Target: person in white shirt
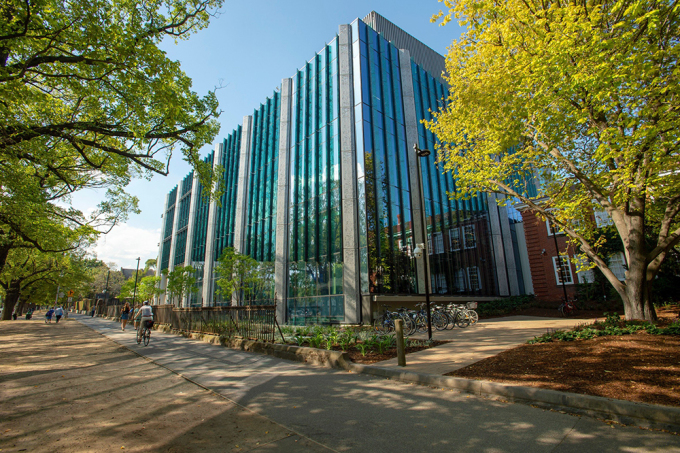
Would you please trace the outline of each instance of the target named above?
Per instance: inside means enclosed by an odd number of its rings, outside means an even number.
[[[153,321],[153,311],[148,301],[145,301],[142,306],[140,310],[141,316],[140,321],[140,326],[144,328],[146,320],[147,321]]]
[[[57,324],[64,314],[64,312],[61,306],[60,306],[56,308],[55,313],[56,318],[56,322]]]

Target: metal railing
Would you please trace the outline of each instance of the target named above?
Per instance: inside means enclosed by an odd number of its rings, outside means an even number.
[[[153,305],[155,322],[169,325],[174,329],[186,332],[194,332],[218,335],[230,338],[239,337],[264,341],[274,341],[276,329],[276,305],[210,307],[188,308],[176,308],[171,305]]]

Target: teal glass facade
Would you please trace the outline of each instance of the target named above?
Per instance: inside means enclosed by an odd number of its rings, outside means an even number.
[[[464,300],[476,296],[501,296],[523,292],[520,246],[523,233],[521,218],[511,209],[497,207],[493,198],[482,195],[466,200],[450,200],[457,189],[455,179],[438,168],[435,155],[420,159],[420,175],[413,146],[435,150],[435,137],[420,123],[441,107],[448,94],[442,79],[434,74],[444,67],[444,58],[376,14],[340,27],[338,34],[258,106],[204,160],[222,169],[222,199],[210,202],[191,173],[169,194],[159,253],[161,270],[189,262],[197,269],[198,293],[182,301],[182,305],[276,304],[280,324],[368,323],[385,301],[408,305],[415,295],[424,295],[428,275],[432,294],[443,302]],[[266,277],[244,297],[223,300],[214,284],[214,265],[227,246],[258,261]],[[426,263],[414,257],[415,245],[427,243]],[[423,196],[423,216],[417,209]]]
[[[336,37],[293,76],[292,113],[292,136],[290,154],[290,183],[288,249],[288,283],[287,318],[291,324],[342,322],[344,318],[344,299],[342,295],[343,264],[342,257],[339,110],[338,41]]]
[[[214,246],[214,256],[215,260],[219,259],[224,248],[234,247],[234,235],[236,204],[232,201],[236,199],[238,187],[238,179],[242,126],[239,125],[228,137],[223,140],[223,150],[219,164],[222,168],[223,172],[221,181],[223,193],[220,199],[220,203],[216,206],[216,212]]]
[[[362,293],[397,294],[417,293],[415,265],[411,257],[414,241],[412,229],[411,188],[409,177],[404,112],[398,49],[361,21],[354,21],[353,26],[353,48],[360,58],[361,77],[355,80],[355,117],[358,177],[361,284]]]

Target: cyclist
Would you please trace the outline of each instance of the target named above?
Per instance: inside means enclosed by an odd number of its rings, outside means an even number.
[[[143,305],[139,312],[141,316],[140,321],[140,328],[137,332],[142,333],[144,328],[150,328],[153,324],[153,312],[151,307],[148,301],[144,301]],[[150,323],[146,324],[148,320]]]

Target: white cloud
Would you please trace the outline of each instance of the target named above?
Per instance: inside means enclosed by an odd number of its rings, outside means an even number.
[[[115,226],[112,231],[105,235],[101,235],[95,247],[97,258],[107,263],[112,262],[116,263],[119,267],[132,268],[136,267],[137,263],[136,261],[137,257],[141,258],[140,266],[143,266],[146,259],[157,258],[158,248],[158,243],[160,239],[160,228],[156,229],[145,229],[133,227],[126,224]]]

